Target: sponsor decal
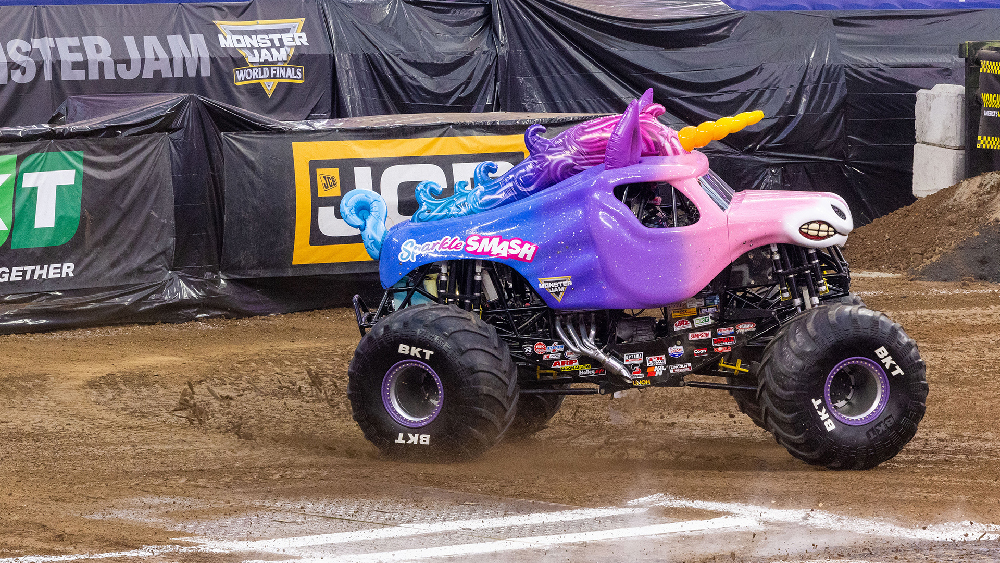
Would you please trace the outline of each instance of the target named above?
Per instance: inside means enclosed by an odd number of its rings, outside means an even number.
[[[414,239],[407,239],[401,246],[401,250],[398,256],[399,262],[416,262],[418,258],[426,254],[459,251],[464,247],[465,241],[458,237],[446,236],[434,241],[419,243]]]
[[[680,319],[675,322],[673,326],[674,330],[678,331],[691,329],[693,325],[691,321],[686,319]]]
[[[560,369],[566,371],[571,371],[590,370],[592,366],[589,364],[580,364],[578,365],[570,365],[561,367]],[[600,370],[598,370],[599,373],[604,373]]]
[[[561,359],[561,354],[559,353],[549,353],[551,354],[546,354],[543,356],[543,360],[556,360]]]
[[[547,291],[560,303],[568,288],[572,286],[571,276],[559,276],[553,277],[539,278],[539,288]]]
[[[660,366],[665,365],[666,360],[664,355],[659,355],[657,356],[653,356],[647,357],[646,361],[648,366]]]
[[[528,355],[533,354],[534,350],[532,346],[524,346],[522,349],[524,354]]]
[[[689,340],[702,340],[707,339],[711,337],[711,331],[703,331],[701,332],[695,332],[689,333]]]
[[[648,379],[633,379],[631,383],[635,386],[647,386],[651,384],[651,381]]]
[[[578,356],[580,355],[575,352],[571,351],[566,351],[564,356],[568,359],[572,359],[580,357]],[[562,349],[562,346],[560,344],[559,349]]]
[[[672,346],[668,348],[668,355],[673,358],[677,358],[683,356],[684,352],[683,346]]]
[[[83,182],[83,151],[67,151],[31,154],[24,157],[18,170],[15,155],[0,155],[0,245],[11,239],[10,249],[23,249],[60,246],[70,241],[76,233],[80,222]],[[31,270],[32,279],[73,276],[74,264],[58,264],[17,267],[19,273],[27,273],[27,269]],[[8,281],[18,281],[20,275],[12,271],[8,275]]]
[[[726,336],[731,335],[735,332],[733,327],[721,327],[717,329],[717,335],[720,336]]]
[[[0,267],[0,282],[11,282],[41,279],[48,279],[74,276],[75,263],[58,263],[54,264],[49,264],[8,267]]]
[[[728,336],[726,337],[712,338],[712,346],[724,346],[731,345],[735,343],[735,336]]]
[[[569,367],[570,366],[574,366],[579,364],[578,360],[559,360],[552,363],[552,368],[556,369]]]
[[[644,354],[643,352],[636,352],[632,353],[624,353],[624,364],[641,364],[643,360]]]
[[[893,359],[890,354],[884,346],[882,346],[875,350],[876,355],[884,365],[887,372],[892,366],[896,367],[888,374],[893,375],[904,375],[904,372],[898,364]]]
[[[836,429],[835,423],[831,418],[824,404],[823,400],[819,399],[812,399],[816,411],[828,432],[830,432]]]
[[[726,353],[731,352],[732,348],[731,346],[723,346],[719,347],[714,347],[714,352],[719,353]]]
[[[719,295],[712,295],[705,297],[704,301],[704,305],[708,307],[715,306],[719,305]]]
[[[602,368],[595,369],[591,369],[588,365],[586,369],[580,369],[578,373],[582,376],[601,375],[605,374],[605,370]]]
[[[400,444],[429,445],[431,436],[428,434],[421,434],[399,433],[394,443]]]
[[[737,334],[744,334],[755,330],[756,326],[755,322],[744,322],[736,325],[735,327]]]
[[[708,351],[707,348],[697,348],[699,349],[694,349],[693,353],[695,357],[702,357],[707,356]]]
[[[434,351],[428,350],[405,344],[400,344],[398,348],[398,353],[415,357],[429,360]]]
[[[302,32],[305,18],[289,19],[244,21],[213,21],[220,31],[218,38],[220,47],[228,49],[236,49],[243,57],[248,66],[235,68],[233,72],[234,85],[259,84],[270,99],[278,83],[303,83],[305,79],[305,67],[289,64],[297,46],[309,46],[307,34]]]
[[[681,364],[673,364],[669,366],[670,373],[673,374],[690,372],[692,369],[692,363],[683,363]]]
[[[546,349],[550,352],[562,352],[565,348],[563,344],[553,344]],[[566,357],[569,357],[569,354],[573,352],[568,352]]]
[[[371,261],[357,230],[341,219],[339,207],[342,196],[353,189],[368,189],[380,194],[386,203],[387,226],[408,221],[416,206],[412,186],[423,181],[432,181],[448,190],[463,182],[471,185],[474,169],[483,162],[494,162],[499,169],[492,176],[502,175],[528,155],[522,135],[476,136],[293,142],[292,150],[295,190],[295,223],[292,264],[315,264]],[[495,243],[486,242],[488,249]]]
[[[643,377],[643,375],[641,369],[637,366],[632,369],[631,375],[631,379],[640,378],[638,377]]]
[[[542,354],[546,353],[547,349],[546,345],[542,342],[536,342],[534,345],[533,349],[536,354]]]
[[[701,316],[694,319],[693,323],[695,327],[700,327],[709,325],[713,323],[712,317],[705,315],[707,316]]]
[[[683,309],[677,309],[671,311],[671,318],[693,317],[697,315],[697,308],[685,308]]]
[[[411,238],[403,242],[398,258],[400,262],[415,262],[422,256],[426,254],[459,251],[464,250],[469,253],[477,255],[486,255],[496,258],[504,259],[508,258],[527,262],[531,262],[538,246],[517,238],[507,239],[500,237],[482,237],[478,235],[471,235],[463,241],[460,237],[446,236],[440,239],[421,243]],[[544,280],[552,280],[558,278],[542,278],[540,288],[546,289]],[[564,279],[567,286],[571,284],[568,277],[558,279]],[[565,287],[560,291],[557,299],[560,300]],[[550,293],[556,296],[555,290],[549,289]]]
[[[647,377],[655,377],[660,376],[664,368],[664,365],[657,365],[655,366],[648,366],[646,372],[647,370]]]
[[[524,262],[532,262],[538,247],[534,244],[517,238],[506,239],[501,236],[492,236],[470,235],[466,240],[465,251],[471,254],[496,258],[517,260]],[[564,280],[569,281],[568,275]],[[567,287],[572,284],[568,282]]]
[[[714,307],[705,307],[699,308],[699,314],[704,315],[708,315],[718,313],[718,307],[712,306]]]

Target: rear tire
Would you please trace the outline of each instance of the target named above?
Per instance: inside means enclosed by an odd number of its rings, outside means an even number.
[[[355,419],[367,439],[389,456],[406,459],[456,460],[476,457],[497,444],[513,420],[518,396],[516,369],[506,345],[493,328],[471,313],[452,306],[427,304],[408,307],[384,319],[362,338],[349,368],[348,394]]]
[[[767,430],[763,417],[760,404],[757,397],[757,392],[748,390],[730,390],[729,393],[734,399],[740,411],[749,417],[752,422],[761,429]],[[731,384],[743,383],[743,381],[732,378],[728,378],[728,382]]]
[[[565,399],[565,395],[547,394],[543,395],[522,393],[519,398],[514,419],[507,433],[508,439],[519,439],[526,438],[546,428],[549,421],[556,415]]]
[[[833,304],[809,310],[788,322],[768,346],[762,359],[760,387],[758,391],[764,422],[775,437],[792,455],[809,463],[836,469],[869,469],[893,457],[913,438],[924,413],[928,390],[924,365],[915,342],[905,334],[901,326],[883,314],[863,307]]]

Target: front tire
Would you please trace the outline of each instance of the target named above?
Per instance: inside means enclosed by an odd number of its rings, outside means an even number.
[[[836,469],[869,469],[893,457],[913,438],[924,413],[928,390],[924,365],[915,342],[895,323],[884,314],[863,307],[833,304],[809,310],[787,323],[768,346],[762,360],[759,396],[764,422],[775,437],[792,455],[809,463]]]
[[[505,345],[493,328],[471,313],[452,306],[427,304],[408,307],[387,317],[362,338],[349,368],[348,396],[352,405],[353,415],[368,440],[389,456],[406,459],[458,460],[476,457],[499,442],[514,416],[518,394],[516,368]]]

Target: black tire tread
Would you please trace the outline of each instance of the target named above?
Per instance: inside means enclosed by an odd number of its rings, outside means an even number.
[[[924,364],[914,341],[907,336],[900,325],[892,321],[884,314],[861,306],[829,305],[809,310],[790,321],[781,329],[766,349],[761,362],[761,376],[757,395],[765,423],[778,442],[794,456],[811,464],[822,465],[834,469],[865,469],[873,467],[893,457],[913,437],[925,411],[928,390]],[[801,404],[804,382],[800,374],[807,371],[813,357],[842,333],[841,327],[848,327],[857,334],[894,341],[906,352],[906,362],[917,367],[917,372],[911,373],[909,382],[894,383],[894,393],[902,389],[911,399],[904,418],[890,430],[891,434],[878,448],[862,448],[846,451],[834,444],[814,441],[809,436],[809,420],[813,413],[803,410]]]
[[[456,362],[464,367],[463,382],[456,388],[460,400],[463,425],[450,429],[453,434],[445,438],[452,447],[446,452],[436,452],[433,457],[440,459],[472,459],[497,444],[513,420],[518,396],[516,369],[505,344],[499,337],[494,328],[471,313],[450,305],[422,304],[409,307],[390,315],[374,326],[360,341],[348,370],[349,379],[347,393],[352,405],[352,415],[367,439],[389,456],[401,456],[376,420],[367,410],[360,389],[360,378],[365,377],[367,358],[378,352],[378,343],[389,333],[428,337],[444,347],[460,351]]]

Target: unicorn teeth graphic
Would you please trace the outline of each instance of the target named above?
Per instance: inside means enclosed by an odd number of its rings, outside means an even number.
[[[610,169],[636,164],[642,156],[673,156],[683,154],[736,130],[729,122],[706,122],[690,135],[685,127],[682,136],[656,119],[665,112],[664,107],[653,102],[653,92],[650,88],[639,99],[633,100],[623,114],[597,118],[574,126],[550,139],[540,136],[546,130],[540,123],[528,127],[524,139],[530,155],[499,178],[490,177],[498,168],[494,162],[484,162],[475,168],[472,185],[465,181],[457,182],[453,196],[440,198],[445,188],[432,181],[421,182],[414,188],[419,208],[410,221],[419,223],[470,215],[497,208],[520,200],[549,188],[591,167],[601,164]],[[371,257],[377,260],[387,232],[385,221],[387,207],[381,196],[369,190],[352,190],[341,200],[341,215],[349,225],[360,230],[366,249]],[[742,120],[739,128],[745,127],[748,120]],[[695,138],[706,141],[697,145]]]

